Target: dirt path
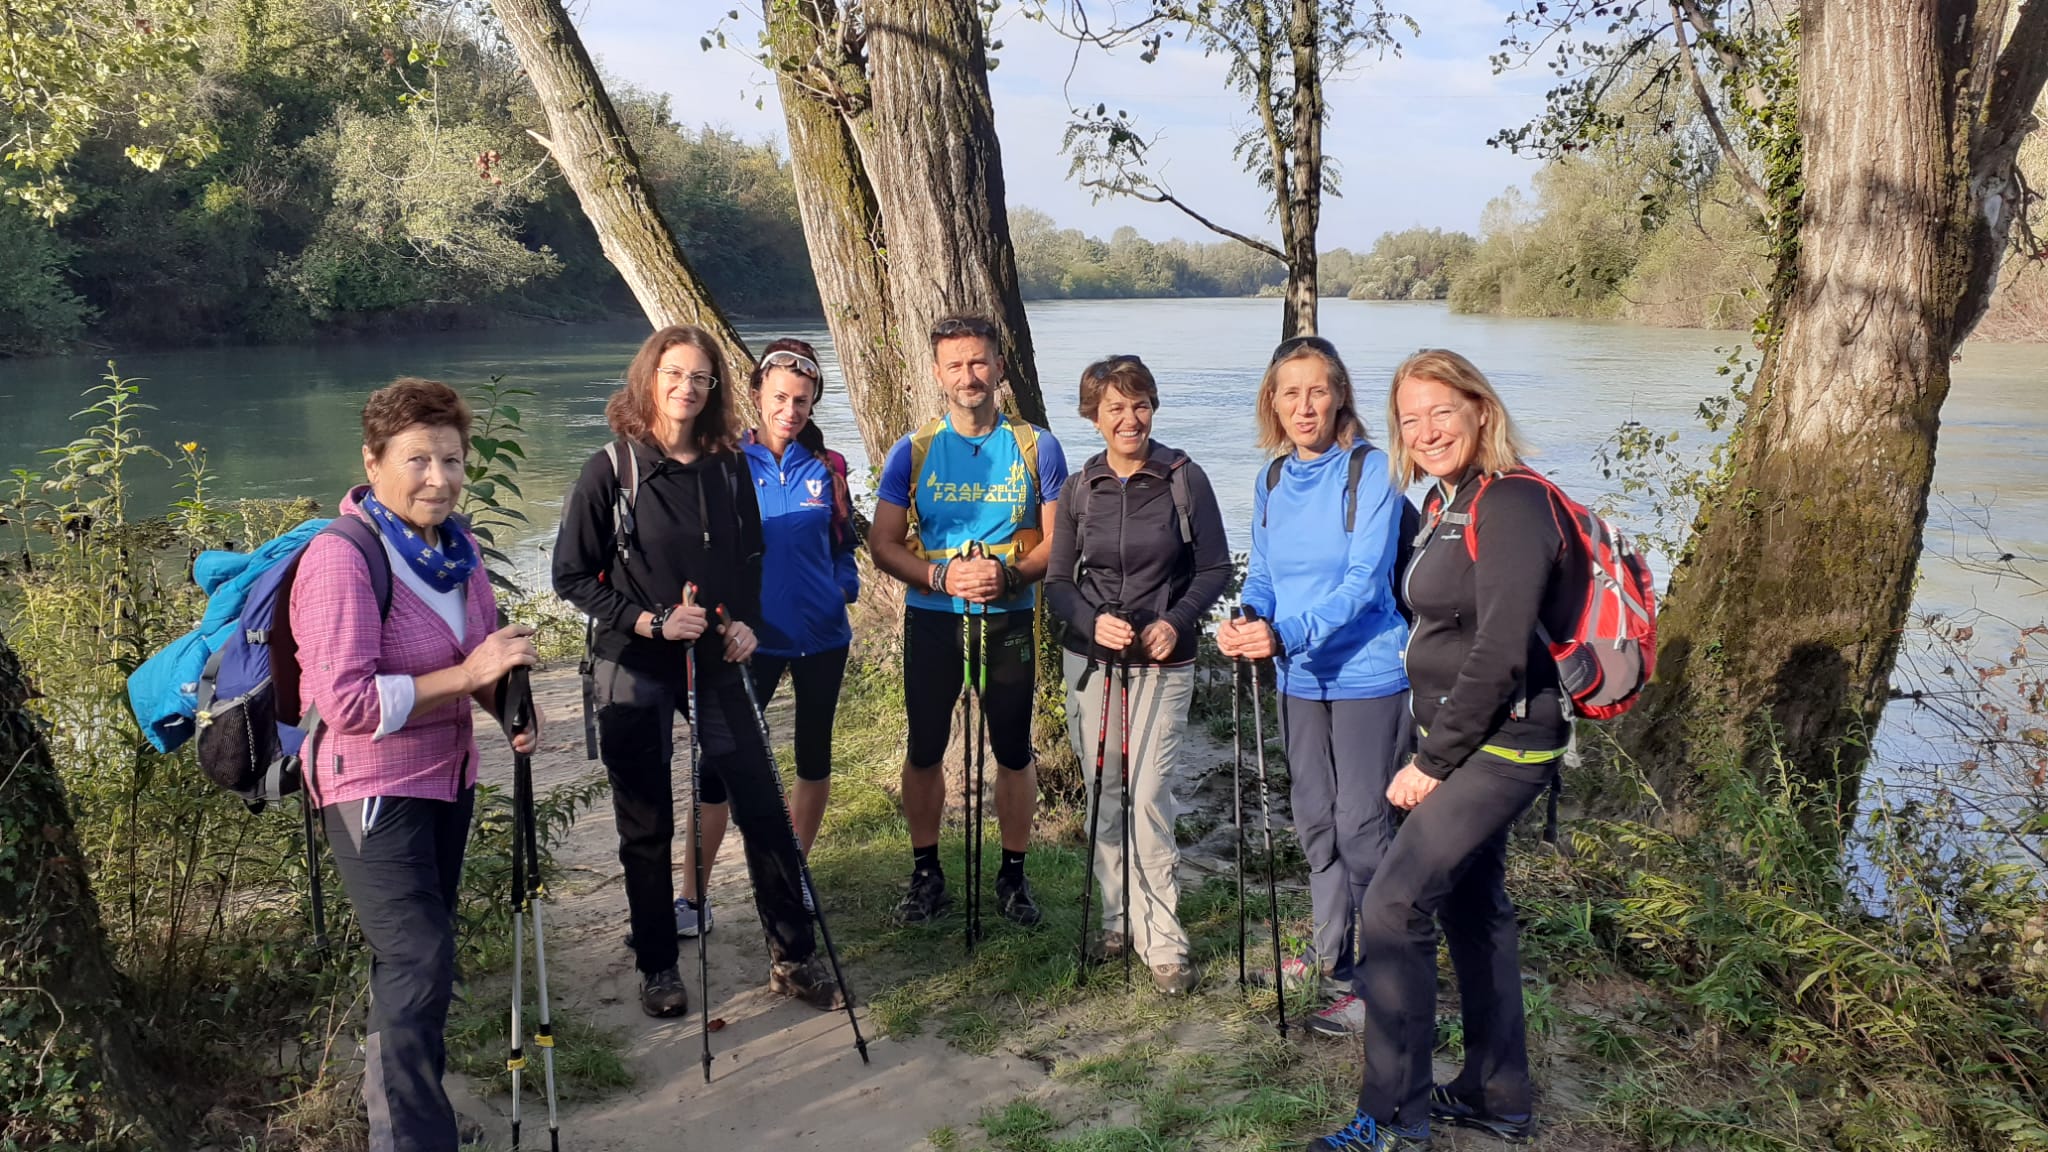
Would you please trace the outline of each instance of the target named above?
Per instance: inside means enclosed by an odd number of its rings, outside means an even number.
[[[564,874],[551,888],[547,915],[551,992],[556,1005],[620,1036],[635,1085],[620,1096],[563,1111],[564,1146],[587,1152],[674,1146],[676,1141],[723,1150],[899,1150],[931,1147],[926,1135],[938,1127],[970,1125],[982,1112],[1038,1088],[1047,1078],[1038,1064],[1011,1055],[973,1056],[931,1035],[886,1039],[862,1013],[873,1065],[860,1064],[843,1012],[827,1015],[766,992],[766,950],[754,921],[738,830],[725,840],[710,887],[717,923],[709,937],[710,1015],[725,1026],[712,1032],[712,1080],[704,1084],[694,942],[683,941],[683,969],[694,1001],[688,1019],[659,1021],[644,1017],[638,1006],[638,977],[623,941],[626,913],[609,800],[582,815],[555,854]],[[577,680],[573,668],[536,675],[534,691],[549,725],[533,768],[539,792],[600,770],[584,758]],[[509,1096],[480,1097],[467,1081],[451,1075],[449,1088],[459,1110],[483,1122],[494,1148],[507,1142]],[[484,740],[483,778],[509,786],[511,761],[501,741]],[[545,1116],[526,1113],[527,1144],[532,1147]],[[875,987],[856,967],[847,976],[857,993]],[[678,822],[686,818],[687,786],[678,789]],[[788,731],[786,717],[770,716],[774,731]],[[678,728],[679,772],[683,736]]]

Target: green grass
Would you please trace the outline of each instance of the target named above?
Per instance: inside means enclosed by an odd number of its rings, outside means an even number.
[[[493,979],[472,990],[452,1011],[447,1030],[450,1069],[470,1077],[480,1092],[510,1093],[511,1075],[507,1067],[509,992],[505,981]],[[564,1103],[598,1100],[630,1086],[633,1078],[625,1062],[619,1038],[609,1030],[596,1027],[575,1014],[565,1014],[557,1004],[552,1006],[558,1100]],[[532,1042],[532,1031],[539,1016],[530,991],[521,1019],[527,1034],[522,1090],[526,1099],[544,1100],[544,1052]]]

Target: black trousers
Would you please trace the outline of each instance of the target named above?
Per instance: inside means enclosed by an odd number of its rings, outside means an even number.
[[[674,717],[689,707],[686,685],[641,673],[602,659],[595,666],[601,758],[609,775],[637,965],[643,973],[656,973],[678,964],[674,913],[673,850],[676,814],[672,767]],[[695,722],[705,778],[716,777],[731,802],[733,819],[741,831],[756,904],[772,960],[805,961],[816,951],[809,914],[802,898],[800,862],[769,754],[735,669],[714,682],[700,679],[698,695],[704,716]]]
[[[445,1030],[455,971],[455,912],[474,803],[474,790],[464,790],[454,802],[395,797],[343,802],[320,810],[338,872],[372,955],[363,1091],[368,1115],[370,1152],[453,1152],[459,1145],[455,1115],[441,1083],[446,1066]]]
[[[1551,781],[1552,764],[1522,765],[1481,751],[1454,772],[1403,819],[1366,892],[1362,916],[1362,994],[1366,1003],[1365,1070],[1358,1109],[1379,1121],[1406,1128],[1427,1127],[1435,1041],[1437,931],[1440,922],[1458,979],[1464,1028],[1465,1068],[1449,1087],[1461,1098],[1500,1116],[1530,1112],[1531,1102],[1515,910],[1504,888],[1508,830]]]
[[[793,740],[798,778],[815,782],[829,779],[832,763],[832,735],[850,649],[839,648],[793,658],[755,654],[750,666],[757,698],[764,710],[775,695],[787,669],[795,695]],[[724,804],[728,799],[722,781],[713,775],[703,781],[703,804]]]

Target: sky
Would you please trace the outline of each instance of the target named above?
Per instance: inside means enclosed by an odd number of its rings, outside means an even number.
[[[1526,184],[1537,162],[1486,145],[1488,135],[1538,114],[1550,77],[1540,65],[1496,76],[1489,61],[1504,35],[1509,0],[1409,0],[1422,33],[1404,37],[1401,56],[1367,60],[1329,86],[1325,150],[1340,166],[1342,196],[1325,201],[1319,247],[1365,251],[1382,232],[1420,225],[1477,232],[1481,210],[1510,184]],[[1248,104],[1225,84],[1223,63],[1186,44],[1171,41],[1156,63],[1139,62],[1136,48],[1081,51],[1051,27],[1022,18],[1009,0],[998,19],[991,86],[1011,208],[1035,207],[1067,226],[1105,237],[1127,223],[1149,238],[1217,238],[1171,207],[1113,198],[1097,201],[1071,178],[1060,145],[1071,101],[1127,109],[1147,135],[1157,134],[1155,171],[1165,185],[1197,210],[1233,228],[1278,241],[1269,200],[1231,154],[1236,135],[1254,122]],[[670,95],[674,117],[685,126],[713,125],[752,140],[785,138],[773,80],[748,54],[759,28],[758,5],[743,0],[583,0],[572,7],[588,49],[611,80]],[[741,19],[724,23],[732,47],[703,52],[698,40],[736,4]],[[1089,0],[1098,26],[1110,0]]]

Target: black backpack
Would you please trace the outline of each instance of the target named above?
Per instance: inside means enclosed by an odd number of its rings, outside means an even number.
[[[1397,609],[1409,623],[1413,625],[1413,614],[1400,595],[1401,579],[1413,557],[1415,541],[1421,530],[1420,511],[1404,495],[1401,499],[1401,522],[1398,528],[1396,561],[1390,574]],[[1359,489],[1365,462],[1373,446],[1362,440],[1350,449],[1345,493],[1344,532],[1348,537],[1355,529]],[[1271,462],[1264,475],[1264,490],[1269,497],[1279,482],[1287,455],[1282,455]],[[1261,527],[1266,526],[1265,514],[1262,510]],[[1270,510],[1270,500],[1265,509]]]

